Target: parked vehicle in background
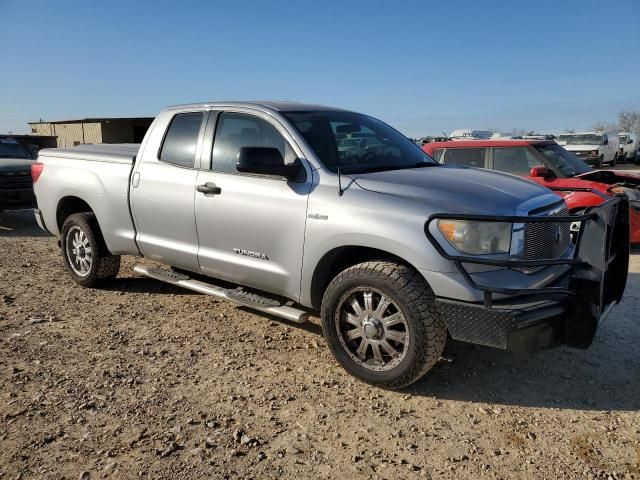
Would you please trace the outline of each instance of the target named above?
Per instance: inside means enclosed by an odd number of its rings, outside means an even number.
[[[617,163],[619,144],[618,136],[617,132],[583,132],[581,133],[575,133],[568,138],[563,148],[573,153],[587,163],[598,168],[607,163],[613,166]]]
[[[480,139],[489,139],[494,133],[494,132],[482,130],[462,129],[458,129],[452,131],[449,135],[450,140],[457,140]]]
[[[639,138],[638,134],[629,132],[618,132],[619,142],[619,149],[618,158],[621,163],[626,163],[626,160],[635,161],[635,156],[639,146]]]
[[[320,312],[324,335],[335,358],[346,370],[362,380],[391,389],[415,382],[439,360],[447,337],[504,349],[529,350],[564,344],[587,349],[602,318],[622,298],[628,269],[628,202],[615,197],[585,216],[570,216],[561,197],[540,186],[515,176],[475,169],[442,167],[396,130],[371,117],[339,109],[286,102],[236,103],[193,104],[168,108],[159,114],[139,147],[102,145],[42,150],[33,168],[38,206],[35,217],[41,227],[60,237],[61,253],[70,276],[81,286],[95,286],[116,276],[122,255],[141,255],[170,266],[172,270],[140,265],[134,271],[168,283],[223,298],[301,324],[312,310]],[[349,136],[375,138],[376,149],[360,145],[341,152],[338,141]],[[569,235],[571,222],[581,222],[581,240],[574,246]],[[240,286],[232,287],[212,279],[220,279]]]
[[[10,136],[0,136],[0,211],[4,210],[30,208],[34,207],[36,202],[33,190],[33,185],[31,175],[31,166],[33,160],[30,154],[20,143]]]
[[[560,145],[562,146],[566,144],[566,142],[571,135],[574,135],[571,133],[562,133],[555,138],[555,142]]]
[[[635,244],[640,243],[640,172],[620,170],[593,170],[579,158],[552,141],[520,140],[496,141],[477,140],[464,142],[441,142],[424,145],[423,150],[441,163],[463,165],[479,168],[486,168],[525,177],[543,186],[553,189],[563,196],[571,213],[579,213],[590,207],[602,204],[606,199],[616,195],[624,195],[630,200],[630,241]],[[592,189],[600,193],[570,191],[571,188]]]

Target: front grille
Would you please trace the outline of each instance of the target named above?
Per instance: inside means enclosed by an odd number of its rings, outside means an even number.
[[[32,181],[31,177],[30,172],[0,172],[0,190],[28,189],[32,187]]]
[[[559,258],[564,254],[571,244],[570,227],[570,222],[552,222],[550,223],[529,223],[525,224],[524,260],[531,260],[554,259]],[[561,208],[553,211],[548,215],[555,216],[563,216],[568,215],[568,211],[565,205]]]

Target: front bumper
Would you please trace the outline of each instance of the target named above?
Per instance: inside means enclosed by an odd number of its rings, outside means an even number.
[[[571,154],[572,153],[584,161],[589,164],[594,164],[598,163],[599,155],[595,154],[596,155],[587,153],[589,152],[581,151],[571,151]]]
[[[627,279],[629,259],[629,202],[623,197],[613,197],[596,207],[589,208],[583,215],[544,217],[497,217],[458,215],[433,215],[427,222],[425,232],[440,254],[453,262],[471,287],[483,292],[485,302],[477,303],[448,298],[436,298],[436,304],[452,338],[459,340],[497,348],[521,351],[532,351],[563,344],[578,348],[588,348],[592,342],[599,324],[622,297]],[[429,231],[429,224],[439,218],[497,221],[506,221],[515,223],[566,222],[581,222],[573,258],[538,260],[490,260],[479,257],[453,256],[446,253]],[[566,274],[551,285],[540,288],[507,288],[477,283],[467,271],[465,264],[493,265],[514,269],[538,266],[569,265]],[[496,300],[495,295],[504,297]]]

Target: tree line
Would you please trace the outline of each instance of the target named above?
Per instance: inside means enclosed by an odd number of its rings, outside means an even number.
[[[640,111],[621,111],[618,115],[618,121],[614,122],[600,121],[593,124],[591,129],[598,131],[619,131],[640,133]]]

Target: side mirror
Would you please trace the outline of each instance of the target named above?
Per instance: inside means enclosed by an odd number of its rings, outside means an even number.
[[[608,145],[608,139],[604,139],[603,141],[603,145]]]
[[[304,168],[298,159],[294,164],[285,164],[284,160],[281,153],[277,148],[267,147],[242,147],[239,152],[236,167],[237,171],[243,173],[283,177],[289,180],[296,180],[300,181],[300,177],[304,172]]]
[[[634,142],[633,139],[628,139],[627,143],[630,144],[632,144]]]
[[[554,177],[553,173],[548,167],[544,166],[536,166],[531,168],[530,175],[532,177],[538,177],[548,179]]]

